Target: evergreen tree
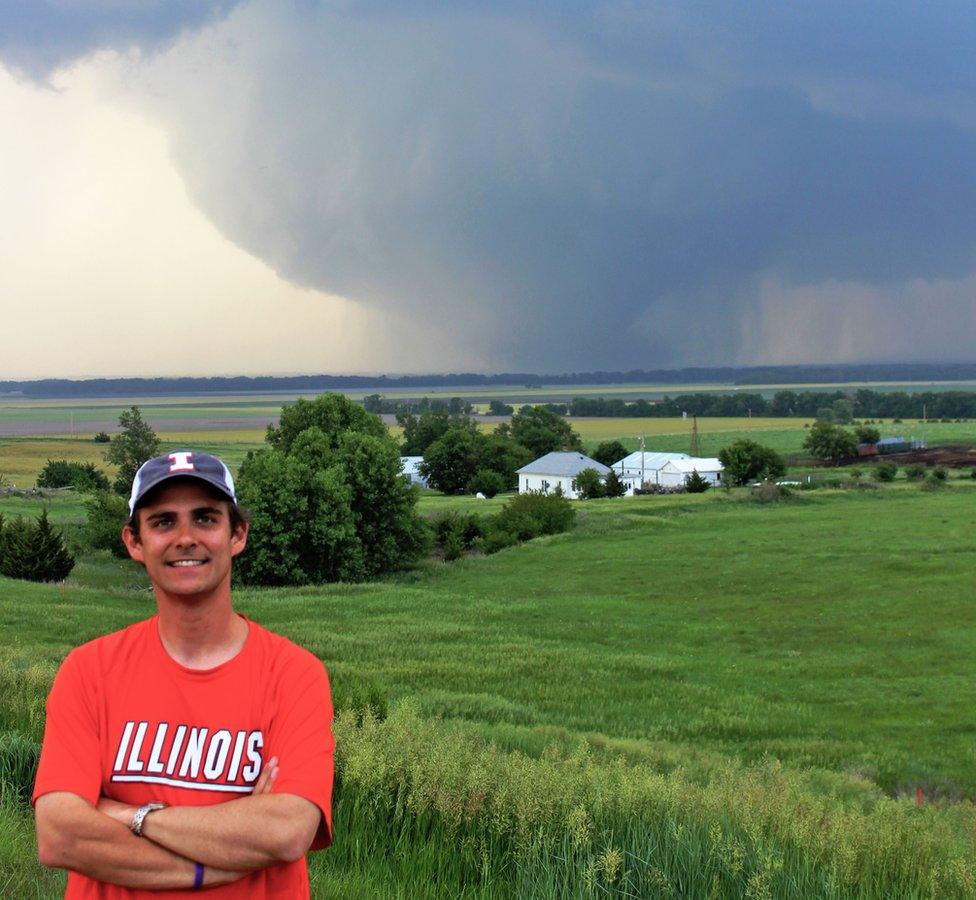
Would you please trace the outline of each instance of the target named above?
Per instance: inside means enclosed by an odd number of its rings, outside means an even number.
[[[0,544],[0,573],[8,577],[39,582],[50,581],[63,581],[73,568],[75,561],[65,543],[62,533],[55,530],[50,523],[46,508],[35,522],[21,518],[3,526]]]
[[[616,470],[612,468],[604,480],[604,486],[605,496],[610,497],[620,497],[625,495],[627,490],[627,486],[620,478]]]
[[[698,470],[693,470],[691,474],[686,478],[685,485],[687,493],[702,493],[708,490],[710,486],[709,482],[696,471]]]

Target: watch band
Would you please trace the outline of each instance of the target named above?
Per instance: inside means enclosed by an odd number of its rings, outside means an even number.
[[[133,833],[137,836],[142,836],[142,830],[144,821],[147,815],[151,812],[165,808],[166,804],[159,802],[152,802],[143,805],[136,810],[130,828]]]

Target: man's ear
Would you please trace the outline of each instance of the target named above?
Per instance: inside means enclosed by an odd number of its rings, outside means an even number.
[[[143,563],[144,561],[141,543],[138,537],[129,525],[127,524],[122,527],[121,537],[131,558],[137,562]]]
[[[245,549],[249,528],[249,523],[243,520],[237,528],[232,531],[231,538],[231,549],[232,557],[236,557]]]

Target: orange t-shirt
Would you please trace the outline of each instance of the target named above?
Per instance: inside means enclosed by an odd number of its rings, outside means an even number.
[[[33,798],[55,791],[69,791],[95,804],[101,795],[137,806],[152,801],[185,806],[216,804],[251,794],[265,760],[277,755],[280,769],[273,792],[296,794],[316,804],[324,818],[311,849],[320,849],[330,844],[334,740],[331,732],[332,708],[327,674],[321,662],[309,652],[251,621],[243,650],[226,663],[209,670],[189,670],[172,659],[161,644],[156,616],[74,649],[62,664],[47,700],[47,720]],[[209,898],[309,897],[305,859],[261,869],[233,883],[205,890]],[[112,900],[158,896],[156,892],[122,888],[70,871],[66,897]],[[200,896],[199,891],[165,891],[167,897]]]

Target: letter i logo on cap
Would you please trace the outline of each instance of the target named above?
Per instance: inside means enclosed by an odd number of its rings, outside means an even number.
[[[170,472],[187,471],[196,471],[192,462],[190,462],[190,458],[193,454],[190,452],[175,452],[168,455],[173,462],[169,470]]]

